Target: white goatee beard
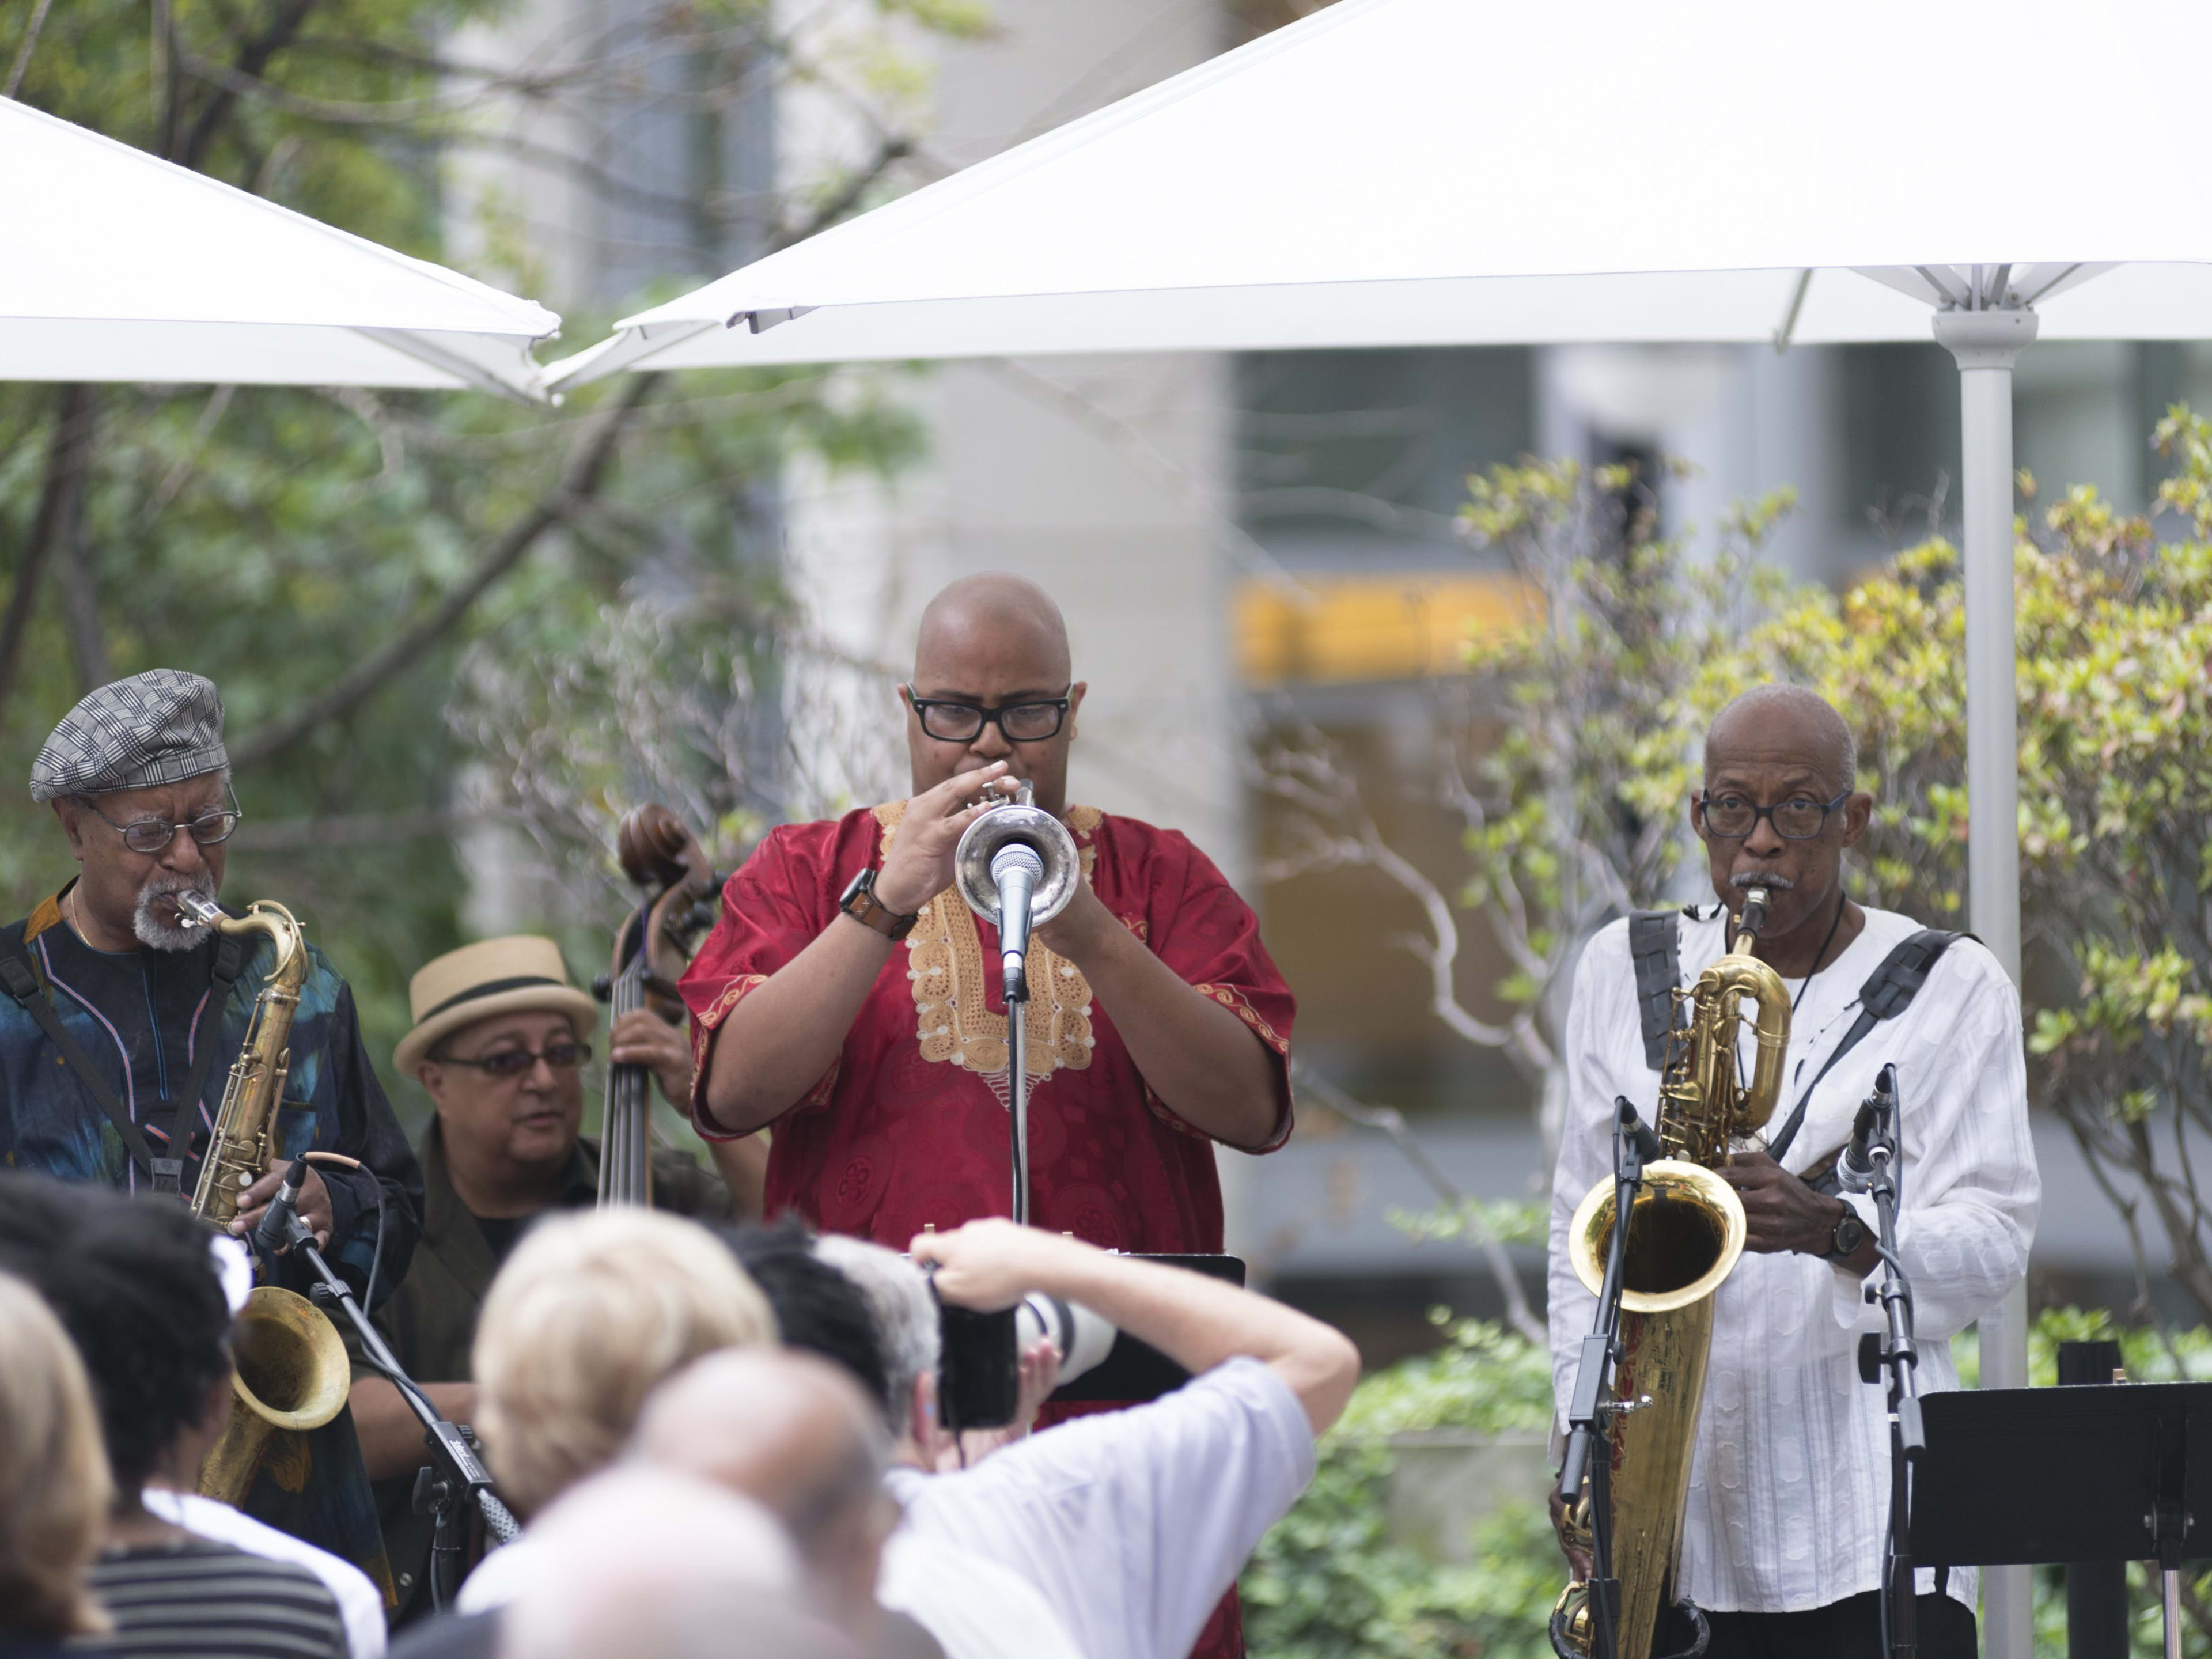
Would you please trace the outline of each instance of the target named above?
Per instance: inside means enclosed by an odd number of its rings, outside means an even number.
[[[155,907],[159,900],[179,893],[195,892],[212,901],[214,895],[212,885],[206,878],[155,877],[140,891],[134,908],[133,933],[141,944],[155,950],[179,952],[195,949],[207,936],[207,930],[161,920]]]

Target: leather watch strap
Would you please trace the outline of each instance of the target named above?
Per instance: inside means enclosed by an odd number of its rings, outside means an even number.
[[[895,912],[876,897],[873,890],[874,870],[864,867],[848,885],[840,901],[841,912],[896,942],[904,939],[915,925],[919,916]]]

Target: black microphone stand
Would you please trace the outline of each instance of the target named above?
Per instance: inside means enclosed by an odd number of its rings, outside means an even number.
[[[1878,1248],[1884,1271],[1880,1287],[1867,1287],[1866,1299],[1884,1308],[1888,1329],[1886,1345],[1871,1332],[1861,1340],[1860,1368],[1863,1381],[1876,1383],[1887,1370],[1892,1446],[1891,1497],[1883,1584],[1885,1639],[1891,1659],[1915,1659],[1917,1644],[1915,1574],[1910,1540],[1912,1470],[1926,1445],[1917,1385],[1917,1350],[1911,1290],[1898,1255],[1899,1158],[1898,1108],[1893,1064],[1884,1066],[1869,1103],[1877,1115],[1867,1147],[1870,1170],[1863,1186],[1876,1209]]]
[[[433,1608],[442,1612],[458,1589],[464,1545],[465,1504],[473,1501],[496,1544],[508,1543],[520,1534],[520,1526],[493,1492],[491,1477],[464,1431],[447,1419],[402,1368],[343,1279],[336,1274],[314,1242],[311,1228],[294,1211],[285,1213],[281,1229],[285,1249],[302,1255],[318,1279],[309,1295],[318,1305],[340,1307],[358,1336],[368,1363],[389,1379],[423,1425],[433,1462],[417,1474],[415,1508],[432,1514],[434,1524],[430,1577]],[[255,1238],[258,1243],[276,1209],[273,1204]]]
[[[1620,1609],[1620,1583],[1611,1572],[1611,1521],[1606,1478],[1608,1459],[1591,1456],[1600,1437],[1601,1419],[1623,1407],[1611,1399],[1612,1370],[1620,1357],[1618,1335],[1629,1218],[1646,1162],[1657,1157],[1657,1140],[1626,1097],[1617,1098],[1613,1133],[1614,1209],[1606,1270],[1591,1331],[1583,1339],[1568,1416],[1570,1431],[1560,1474],[1559,1494],[1571,1516],[1578,1500],[1586,1468],[1590,1478],[1589,1529],[1592,1560],[1586,1601],[1593,1634],[1591,1659],[1615,1659]],[[1564,1642],[1560,1619],[1555,1616],[1551,1634],[1554,1649],[1565,1659],[1575,1659]]]

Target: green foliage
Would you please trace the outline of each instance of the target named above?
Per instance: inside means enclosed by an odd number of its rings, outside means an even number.
[[[419,650],[281,750],[238,770],[246,822],[230,850],[229,893],[285,900],[354,981],[372,1054],[385,1054],[406,1024],[404,985],[414,967],[460,940],[468,884],[453,848],[453,830],[490,811],[565,859],[572,818],[548,826],[526,817],[547,790],[507,783],[521,728],[541,755],[587,757],[568,780],[615,809],[663,779],[656,763],[623,763],[617,685],[655,675],[751,735],[749,763],[770,752],[792,611],[780,588],[772,484],[795,453],[835,469],[890,470],[914,453],[916,431],[882,375],[775,368],[660,385],[624,425],[588,501],[563,472],[629,384],[585,389],[556,410],[466,393],[112,386],[94,387],[82,509],[48,555],[0,732],[0,906],[15,916],[72,873],[58,828],[20,787],[45,733],[88,684],[159,665],[206,672],[223,690],[234,756],[412,626],[424,625]],[[523,273],[516,204],[489,191],[478,226],[458,184],[477,157],[507,154],[502,112],[521,100],[548,132],[668,87],[703,133],[737,88],[806,68],[767,39],[760,0],[665,0],[538,82],[503,74],[479,28],[507,20],[508,0],[181,0],[152,11],[131,0],[77,0],[46,9],[21,99],[359,234],[513,287]],[[0,384],[0,564],[13,591],[59,452],[53,442],[62,388]],[[586,976],[625,896],[606,860],[544,921],[567,925]],[[531,515],[550,506],[552,525],[448,626],[426,623]],[[753,766],[724,794],[700,829],[739,838],[780,807]],[[557,294],[570,346],[599,337],[622,296],[581,307]],[[901,29],[979,26],[957,4],[908,7]],[[33,8],[0,0],[0,66],[12,61]],[[781,229],[798,229],[842,180],[807,180]],[[698,215],[763,217],[757,199],[724,193]],[[648,598],[682,624],[630,629],[626,613]],[[552,698],[530,674],[576,666]],[[514,666],[515,679],[465,675],[487,661]],[[702,245],[723,246],[732,231],[717,220]]]
[[[1463,522],[1479,542],[1507,551],[1531,595],[1526,626],[1470,653],[1513,713],[1483,774],[1489,811],[1468,838],[1477,866],[1465,897],[1505,928],[1527,914],[1578,939],[1614,915],[1667,895],[1690,842],[1681,809],[1697,778],[1700,734],[1719,708],[1750,685],[1782,679],[1816,689],[1851,721],[1876,813],[1846,866],[1854,896],[1936,923],[1962,924],[1966,887],[1964,612],[1957,552],[1940,538],[1904,550],[1849,592],[1786,586],[1753,562],[1779,500],[1736,513],[1707,564],[1657,536],[1630,482],[1533,462],[1473,480]],[[2026,1012],[2041,1102],[2063,1115],[2135,1228],[2139,1191],[2165,1236],[2178,1279],[2212,1316],[2212,1216],[2183,1151],[2184,1134],[2212,1132],[2212,423],[2179,406],[2157,428],[2156,441],[2178,469],[2159,492],[2160,529],[2076,485],[2022,525],[2015,556],[2021,850]],[[1557,967],[1517,953],[1500,994],[1525,1003],[1546,996]]]
[[[1396,1458],[1390,1435],[1453,1427],[1484,1434],[1543,1434],[1551,1419],[1550,1359],[1541,1346],[1483,1321],[1451,1322],[1439,1310],[1447,1340],[1437,1352],[1405,1361],[1364,1380],[1342,1421],[1322,1442],[1317,1477],[1296,1508],[1262,1541],[1241,1583],[1250,1650],[1271,1659],[1535,1659],[1549,1652],[1547,1622],[1565,1574],[1539,1494],[1507,1496],[1474,1525],[1465,1562],[1432,1562],[1389,1535],[1388,1492]]]
[[[1472,871],[1461,900],[1483,912],[1513,966],[1494,988],[1500,1000],[1545,1026],[1556,975],[1589,931],[1649,896],[1667,891],[1682,855],[1680,787],[1690,741],[1679,706],[1708,664],[1778,600],[1780,580],[1758,560],[1762,544],[1793,499],[1787,491],[1729,514],[1704,548],[1660,534],[1650,483],[1621,465],[1587,471],[1575,463],[1525,461],[1471,477],[1460,524],[1472,543],[1517,577],[1524,605],[1522,622],[1469,643],[1468,668],[1494,691],[1462,806]]]

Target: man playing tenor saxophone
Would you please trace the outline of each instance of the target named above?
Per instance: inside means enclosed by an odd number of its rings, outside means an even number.
[[[214,899],[222,885],[227,842],[238,823],[216,687],[199,675],[156,668],[89,692],[54,729],[33,764],[32,796],[52,805],[81,873],[0,935],[0,1163],[185,1203],[191,1199],[228,1077],[278,953],[260,939],[192,925],[178,903],[180,894]],[[404,1279],[416,1243],[422,1188],[419,1169],[366,1054],[349,987],[312,944],[286,1041],[290,1058],[266,1172],[239,1194],[234,1233],[247,1233],[260,1218],[290,1161],[310,1150],[341,1154],[355,1166],[309,1166],[297,1206],[334,1267],[373,1305]],[[263,1478],[245,1507],[262,1518],[372,1565],[382,1553],[365,1480],[351,1494],[325,1481],[322,1464],[360,1466],[350,1419],[343,1415],[309,1437],[313,1477]],[[297,1291],[308,1287],[304,1264],[279,1262],[275,1282]]]
[[[1657,1120],[1674,996],[1729,949],[1748,890],[1766,889],[1770,908],[1753,951],[1778,975],[1790,1006],[1789,1042],[1764,1149],[1736,1151],[1719,1169],[1746,1214],[1746,1252],[1717,1290],[1674,1595],[1702,1608],[1711,1629],[1710,1658],[1870,1659],[1884,1651],[1877,1600],[1891,1468],[1885,1391],[1858,1380],[1856,1336],[1880,1325],[1861,1288],[1877,1266],[1869,1202],[1833,1194],[1832,1167],[1882,1065],[1897,1066],[1902,1170],[1901,1255],[1915,1290],[1923,1393],[1957,1387],[1946,1340],[1995,1305],[2024,1274],[2040,1196],[2028,1125],[2019,996],[1993,957],[1970,937],[1921,931],[1911,919],[1854,903],[1843,887],[1842,854],[1865,834],[1874,801],[1856,787],[1856,748],[1847,724],[1825,701],[1802,688],[1768,684],[1724,708],[1706,733],[1703,787],[1688,805],[1720,905],[1620,920],[1595,937],[1577,969],[1565,1034],[1566,1109],[1553,1185],[1549,1313],[1557,1398],[1563,1421],[1595,1300],[1570,1261],[1569,1225],[1583,1195],[1611,1176],[1615,1097],[1625,1097],[1649,1124]],[[1921,1571],[1917,1585],[1919,1650],[1931,1659],[1976,1653],[1974,1573]],[[1584,1544],[1562,1529],[1575,1577],[1589,1571]],[[1655,1653],[1679,1646],[1663,1620]]]

